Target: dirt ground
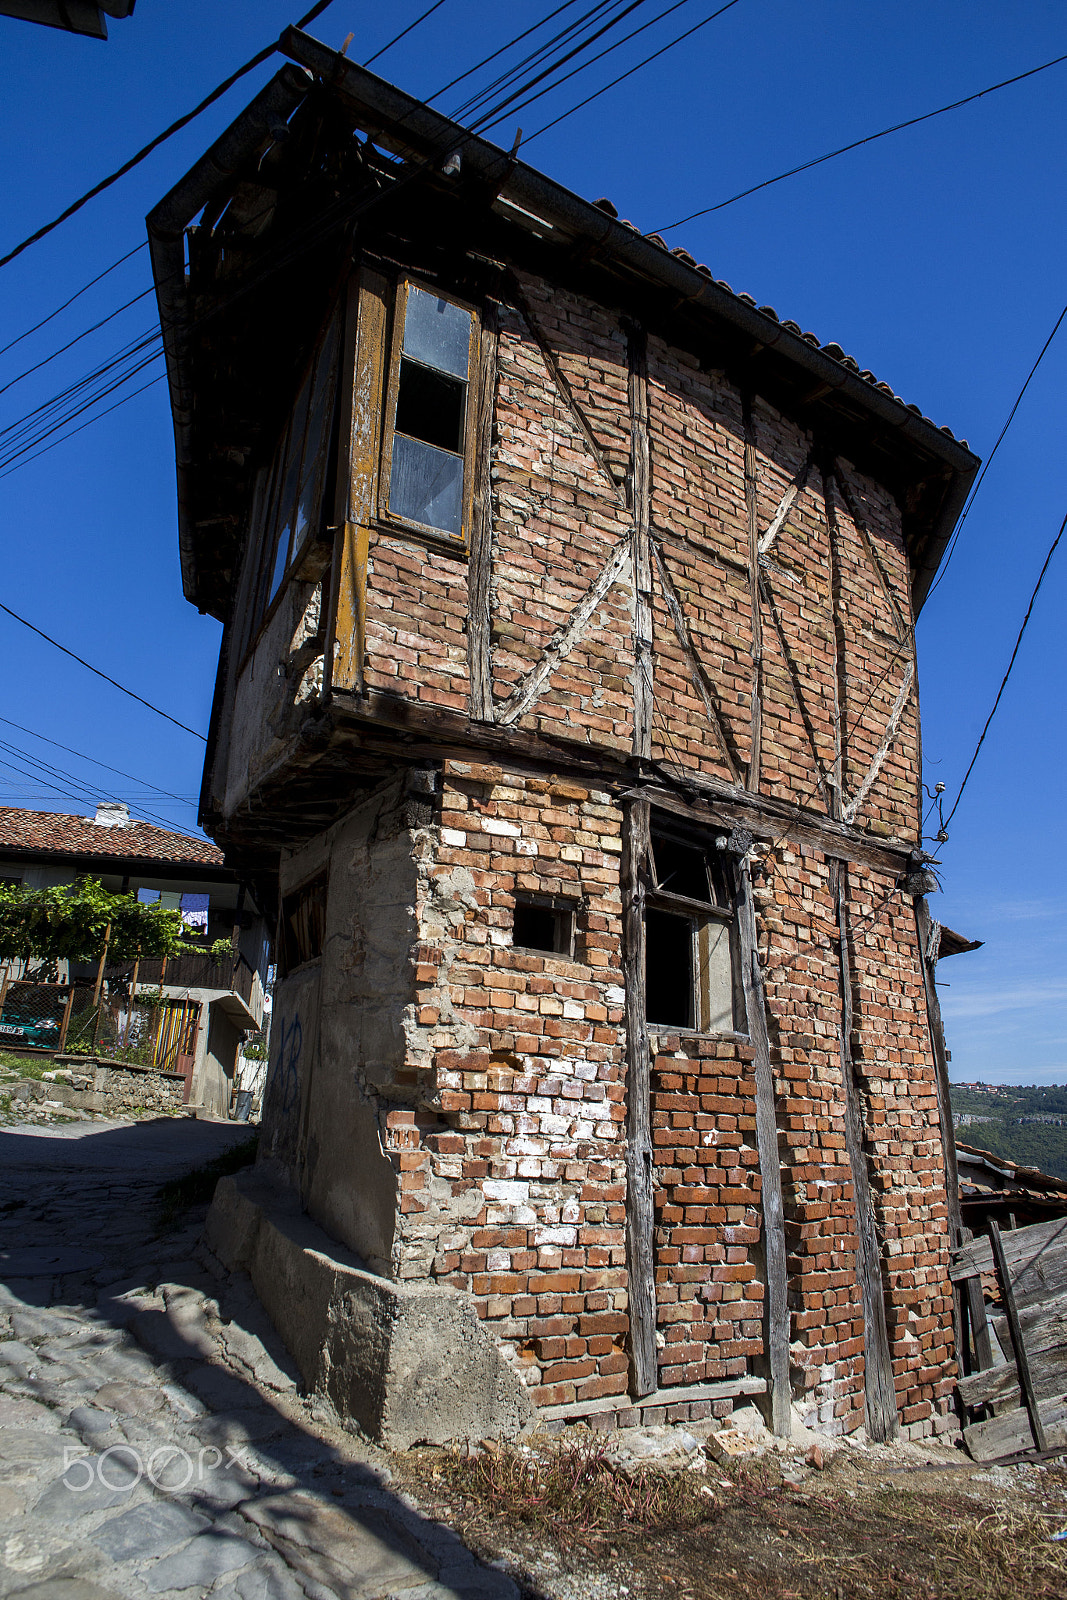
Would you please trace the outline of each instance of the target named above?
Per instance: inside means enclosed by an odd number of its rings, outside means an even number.
[[[691,1468],[667,1474],[645,1467],[625,1473],[605,1458],[605,1438],[573,1432],[567,1440],[536,1443],[531,1452],[489,1450],[471,1457],[435,1450],[412,1451],[394,1467],[425,1513],[450,1523],[473,1550],[517,1579],[527,1600],[592,1600],[668,1596],[683,1600],[1017,1600],[1067,1598],[1067,1545],[1051,1537],[1067,1525],[1067,1465],[1061,1460],[980,1467],[951,1446],[845,1447],[825,1452],[821,1469],[805,1464],[803,1457],[773,1454],[726,1469],[702,1452]]]

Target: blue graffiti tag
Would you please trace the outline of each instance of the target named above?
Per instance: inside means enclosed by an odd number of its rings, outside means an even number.
[[[299,1103],[299,1066],[302,1049],[302,1026],[298,1014],[290,1024],[282,1023],[278,1060],[278,1076],[281,1099],[281,1114],[286,1117]]]

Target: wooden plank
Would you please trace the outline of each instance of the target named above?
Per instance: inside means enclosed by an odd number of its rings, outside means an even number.
[[[1009,1329],[1015,1362],[1036,1448],[1040,1451],[1048,1449],[1024,1340],[1019,1321],[1012,1283],[1001,1240],[998,1224],[992,1218],[989,1223],[991,1245]]]
[[[658,1389],[644,1398],[635,1400],[626,1395],[609,1396],[596,1400],[582,1401],[537,1408],[535,1415],[539,1421],[570,1420],[588,1416],[635,1409],[642,1411],[652,1408],[698,1402],[705,1402],[765,1393],[768,1387],[765,1379],[747,1375],[712,1383]]]
[[[633,753],[639,761],[650,761],[652,744],[653,680],[650,527],[650,502],[651,476],[648,417],[647,337],[643,329],[631,325],[628,336],[628,388],[631,423],[631,506],[633,518],[632,557],[634,591]]]
[[[759,585],[759,548],[756,439],[751,396],[747,393],[742,396],[744,447],[744,477],[749,556],[749,582],[752,636],[751,651],[752,681],[750,697],[750,755],[745,787],[757,793],[760,786],[762,731],[762,624]]]
[[[1057,1218],[1012,1231],[1001,1238],[1004,1254],[1017,1296],[1028,1295],[1036,1290],[1048,1294],[1054,1285],[1067,1284],[1063,1274],[1067,1266],[1067,1218]],[[955,1281],[996,1270],[990,1240],[982,1236],[953,1253],[949,1276]],[[1024,1274],[1033,1281],[1024,1282]]]
[[[790,1318],[788,1303],[788,1273],[777,1122],[764,993],[759,961],[754,899],[748,861],[740,862],[737,874],[737,905],[740,942],[742,983],[749,1036],[755,1049],[754,1066],[756,1085],[756,1136],[760,1169],[766,1279],[765,1352],[770,1375],[772,1432],[781,1437],[790,1437],[792,1424],[789,1356]]]
[[[852,990],[848,937],[847,869],[842,862],[832,862],[832,883],[836,893],[839,943],[840,986],[842,1007],[839,1031],[840,1057],[845,1103],[845,1142],[853,1181],[858,1241],[856,1267],[864,1314],[866,1426],[870,1437],[881,1443],[898,1435],[896,1397],[885,1312],[882,1264],[864,1146],[862,1113],[851,1050],[853,1025]]]
[[[519,720],[537,700],[551,675],[585,634],[595,613],[614,584],[625,579],[631,568],[632,540],[628,537],[619,541],[603,569],[547,645],[539,661],[503,704],[497,709],[495,721],[506,728]]]
[[[986,1404],[1019,1403],[1022,1396],[1014,1360],[993,1366],[986,1370],[976,1371],[957,1380],[956,1390],[960,1400],[968,1408]]]
[[[787,676],[794,701],[804,727],[819,788],[828,810],[831,806],[831,796],[817,748],[814,729],[808,713],[797,669],[769,580],[765,572],[760,571],[759,582],[761,596],[770,616],[786,666]]]
[[[374,515],[389,286],[382,274],[364,268],[359,280],[358,329],[348,439],[342,442],[342,460],[347,455],[347,496],[335,567],[336,583],[331,674],[333,688],[358,692],[362,690],[366,610],[366,583],[370,520]]]
[[[903,642],[909,630],[899,606],[890,581],[872,540],[864,518],[848,484],[839,461],[835,460],[832,465],[833,477],[849,515],[859,535],[869,560],[879,580],[896,626],[898,641]]]
[[[650,832],[650,806],[643,800],[629,800],[624,804],[620,877],[622,905],[622,966],[625,998],[627,1134],[626,1166],[627,1178],[626,1211],[630,1333],[630,1392],[636,1397],[647,1395],[658,1387],[654,1261],[654,1218],[650,1100],[650,1054],[646,1014],[645,963],[645,901]]]
[[[813,454],[809,454],[782,497],[767,530],[758,541],[758,554],[761,558],[766,556],[787,519],[796,501],[805,487],[813,465]]]
[[[490,637],[490,589],[493,535],[491,470],[497,369],[498,340],[495,305],[489,301],[482,316],[481,323],[476,411],[475,478],[473,495],[468,569],[468,661],[471,717],[477,721],[492,721],[493,711]]]
[[[709,677],[692,640],[678,595],[658,541],[652,537],[652,551],[663,596],[678,640],[686,659],[692,683],[704,706],[707,719],[714,733],[733,783],[740,784],[738,767],[726,738],[721,712]]]
[[[979,1461],[993,1460],[1003,1456],[1033,1450],[1033,1435],[1027,1410],[1021,1407],[1000,1413],[991,1419],[965,1427],[963,1431],[964,1443],[972,1457]],[[1067,1394],[1039,1403],[1041,1432],[1046,1441],[1046,1449],[1067,1447]]]
[[[833,650],[833,683],[832,716],[834,732],[833,795],[832,813],[837,819],[842,817],[844,771],[846,759],[845,746],[846,738],[844,718],[847,701],[846,692],[847,684],[845,648],[846,643],[839,606],[840,575],[836,513],[833,502],[832,481],[824,469],[823,474],[824,506],[828,535],[830,582],[829,606],[831,611]]]
[[[974,1277],[955,1287],[963,1292],[959,1299],[954,1294],[954,1306],[958,1307],[961,1303],[966,1312],[973,1349],[973,1361],[979,1371],[986,1371],[993,1367],[995,1360],[992,1347],[983,1291],[980,1278]],[[955,1230],[962,1245],[972,1239],[971,1231],[961,1225]],[[962,1354],[970,1360],[971,1353],[964,1344]],[[953,1145],[951,1160],[954,1170],[956,1157]]]
[[[573,420],[611,493],[621,506],[626,510],[626,499],[621,486],[616,482],[591,426],[580,405],[552,347],[540,326],[517,276],[509,269],[506,276],[510,294],[539,350],[554,384],[564,401]]]
[[[906,666],[904,678],[895,700],[881,743],[858,789],[850,801],[842,809],[842,819],[848,822],[853,821],[875,783],[898,731],[901,719],[910,698],[915,676],[915,663],[910,658]]]

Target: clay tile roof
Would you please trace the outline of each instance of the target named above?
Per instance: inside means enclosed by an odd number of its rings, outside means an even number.
[[[0,807],[0,849],[4,854],[39,852],[82,858],[122,858],[156,861],[170,865],[207,865],[218,867],[224,864],[224,854],[209,841],[172,832],[142,821],[132,820],[126,825],[105,827],[81,816]]]

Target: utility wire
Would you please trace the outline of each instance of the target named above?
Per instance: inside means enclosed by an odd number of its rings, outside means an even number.
[[[112,272],[143,250],[149,248],[146,240],[133,248],[99,273],[46,316],[5,345],[0,348],[0,357],[51,322],[84,294]]]
[[[1067,314],[1067,305],[1064,306],[1017,395],[997,438],[976,479],[955,529],[945,557],[937,574],[927,593],[928,600],[940,583],[952,558],[964,524],[986,474],[1018,410],[1028,388]]]
[[[672,223],[652,230],[661,234],[699,218],[721,210],[749,196],[851,151],[970,104],[991,93],[1023,81],[1067,61],[1066,53],[1010,78],[994,84],[963,98],[918,116],[900,122],[826,153],[743,190],[721,202],[694,212]]]
[[[49,788],[57,788],[49,779],[58,779],[62,786],[57,789],[58,793],[69,795],[88,805],[95,805],[98,797],[98,792],[93,790],[81,779],[66,771],[32,756],[18,747],[0,740],[0,761],[5,762],[17,775],[45,785]],[[169,827],[169,822],[157,814],[142,807],[143,815],[160,826]],[[24,764],[17,767],[13,766],[13,759]]]
[[[384,55],[405,37],[425,21],[444,4],[446,0],[436,0],[431,6],[380,49],[362,64],[367,67]]]
[[[272,56],[278,47],[278,41],[272,41],[210,92],[198,105],[171,124],[128,160],[73,202],[51,221],[41,227],[0,258],[0,270],[7,265],[74,215],[93,199],[110,187],[143,161],[163,143],[186,126],[224,95],[242,78]],[[320,0],[294,25],[299,29],[304,29],[332,4],[334,0]]]
[[[0,388],[0,394],[6,393],[10,389],[50,363],[146,297],[154,292],[154,285],[151,285],[100,320],[78,334],[67,343],[5,383]]]
[[[144,778],[113,767],[95,758],[23,726],[9,719],[0,717],[0,723],[91,763],[109,772],[143,784],[157,793],[185,804],[189,803],[189,797],[184,797],[156,786]]]
[[[29,629],[50,644],[100,678],[179,728],[206,743],[206,737],[129,689],[66,647],[4,604],[0,603],[0,610]]]
[[[1058,532],[1047,554],[1031,596],[1013,651],[992,707],[973,754],[951,810],[944,824],[946,830],[955,814],[993,720],[1010,677],[1042,583],[1057,548],[1067,528],[1066,514]]]

